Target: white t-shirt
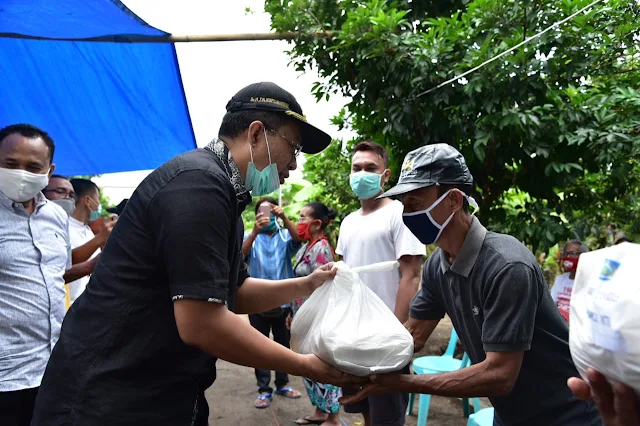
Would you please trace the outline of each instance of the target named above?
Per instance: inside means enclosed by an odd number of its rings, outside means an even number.
[[[398,201],[394,201],[374,212],[363,216],[361,209],[349,215],[342,221],[336,253],[342,256],[345,263],[351,267],[357,267],[387,261],[397,260],[406,255],[426,255],[426,247],[411,232],[404,224],[402,219],[403,205]],[[400,279],[400,271],[396,269],[392,271],[380,273],[363,273],[359,275],[366,286],[375,292],[389,308],[394,312]]]
[[[95,236],[93,232],[89,226],[79,221],[72,217],[69,217],[69,233],[71,245],[71,248],[74,249],[83,245],[92,240]],[[70,293],[70,303],[72,304],[84,291],[89,281],[90,276],[85,276],[68,284]],[[91,259],[98,255],[101,250],[99,249],[89,258]]]
[[[551,289],[550,293],[560,312],[565,319],[569,322],[570,304],[571,296],[574,283],[574,280],[570,278],[570,274],[568,273],[557,276]]]

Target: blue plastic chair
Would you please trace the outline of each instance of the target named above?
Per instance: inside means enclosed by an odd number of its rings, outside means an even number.
[[[494,409],[493,407],[482,409],[480,409],[480,404],[476,397],[473,404],[474,406],[474,414],[471,414],[468,419],[467,426],[493,426],[494,418]]]
[[[445,352],[442,356],[426,356],[415,359],[413,363],[413,370],[415,374],[437,374],[451,372],[466,367],[471,364],[468,356],[465,352],[462,361],[453,357],[455,350],[458,338],[456,331],[452,329],[450,340],[447,348]],[[425,426],[427,422],[431,395],[425,394],[420,394],[417,426]],[[415,394],[410,394],[409,404],[407,412],[408,415],[412,415],[415,398]],[[468,399],[463,399],[463,405],[466,417],[468,415]],[[477,402],[474,398],[474,407]],[[478,406],[479,408],[479,401],[477,401]]]

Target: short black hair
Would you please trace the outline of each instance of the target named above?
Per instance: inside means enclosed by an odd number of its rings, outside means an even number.
[[[310,202],[304,206],[309,208],[311,212],[310,216],[314,219],[321,220],[322,224],[321,229],[325,229],[328,224],[336,218],[337,212],[333,209],[328,207],[322,203],[318,202]]]
[[[52,179],[58,178],[59,179],[70,180],[66,177],[58,174],[54,174],[50,177],[50,181]]]
[[[261,121],[267,129],[278,131],[283,125],[295,121],[282,113],[260,110],[242,110],[233,112],[227,112],[224,116],[218,133],[219,137],[225,136],[231,138],[235,138],[247,130],[250,124],[255,121]]]
[[[385,168],[388,168],[389,164],[389,156],[387,150],[380,144],[376,142],[372,141],[364,141],[355,145],[353,151],[354,155],[356,152],[363,151],[374,152],[383,159]]]
[[[458,184],[436,184],[437,193],[438,197],[440,197],[449,190],[454,189],[461,191],[468,196],[471,194],[472,189],[472,185]],[[462,208],[464,212],[468,214],[470,213],[469,202],[467,197],[463,197],[463,206]]]
[[[264,197],[260,199],[259,199],[255,207],[255,214],[257,215],[260,205],[266,202],[270,203],[274,205],[279,205],[278,201],[275,199],[271,197]]]
[[[97,185],[92,181],[87,179],[75,178],[70,181],[74,189],[75,195],[77,200],[84,196],[89,195],[94,192],[97,192],[100,196],[100,191]]]
[[[624,236],[620,236],[616,239],[615,240],[614,245],[617,245],[621,243],[626,242],[633,243],[633,241],[627,237],[623,235]]]
[[[41,138],[45,143],[49,149],[49,160],[52,164],[55,148],[54,140],[49,135],[49,134],[37,127],[30,124],[21,123],[7,126],[1,129],[0,130],[0,145],[10,134],[19,134],[27,138]]]

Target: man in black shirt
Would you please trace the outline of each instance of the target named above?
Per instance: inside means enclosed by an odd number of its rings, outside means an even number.
[[[399,391],[457,397],[488,396],[495,409],[494,425],[537,426],[602,425],[594,404],[576,399],[567,386],[567,379],[579,375],[570,356],[567,326],[554,304],[534,255],[522,243],[510,236],[487,231],[469,211],[470,204],[477,206],[469,195],[474,182],[462,155],[454,148],[445,144],[433,144],[410,152],[405,159],[398,185],[382,196],[401,196],[404,207],[403,221],[423,244],[438,243],[439,247],[428,260],[423,271],[422,287],[413,299],[407,327],[414,337],[416,350],[421,348],[444,315],[448,314],[474,366],[450,373],[431,375],[391,375],[374,378],[376,384],[365,388],[356,399],[373,392]]]
[[[362,381],[335,370],[313,356],[297,354],[268,339],[235,314],[263,312],[309,294],[335,273],[328,268],[318,270],[309,277],[275,282],[248,278],[240,250],[242,234],[237,220],[253,195],[262,195],[277,188],[295,167],[298,152],[318,153],[330,143],[330,136],[307,123],[294,96],[272,83],[257,83],[242,89],[229,102],[217,139],[207,146],[175,157],[149,175],[134,192],[111,234],[84,294],[69,310],[45,373],[36,404],[33,426],[207,425],[208,411],[204,392],[216,378],[215,362],[217,357],[242,365],[286,372],[311,378],[322,383],[345,384]]]

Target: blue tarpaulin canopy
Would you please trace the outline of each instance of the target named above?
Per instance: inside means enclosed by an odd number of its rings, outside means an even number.
[[[167,34],[147,24],[116,0],[0,0],[0,63],[0,127],[17,123],[28,123],[40,127],[52,136],[56,144],[55,161],[57,174],[81,175],[152,169],[160,165],[173,156],[196,147],[195,140],[183,88],[174,45],[170,43],[126,43],[44,40],[29,39],[24,37],[79,39],[106,36],[166,36]]]

